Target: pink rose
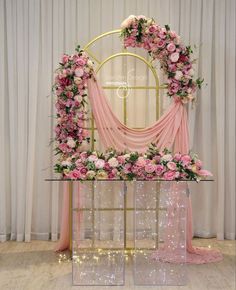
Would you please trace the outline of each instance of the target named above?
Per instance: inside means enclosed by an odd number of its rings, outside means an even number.
[[[154,25],[153,25],[149,27],[149,32],[151,33],[155,33],[153,32],[157,31],[157,27]]]
[[[150,163],[145,166],[145,171],[148,173],[152,173],[156,170],[156,166],[157,165],[153,164]]]
[[[136,160],[136,165],[140,167],[144,167],[146,164],[146,159],[143,157],[139,157],[137,161]]]
[[[170,52],[174,52],[176,48],[176,47],[173,43],[169,43],[167,46],[167,50]]]
[[[202,168],[202,161],[198,159],[199,160],[196,160],[195,164],[198,168]]]
[[[124,164],[125,162],[125,157],[123,156],[118,156],[117,159],[120,164]]]
[[[176,153],[174,156],[174,160],[176,161],[180,161],[182,156],[180,153]]]
[[[175,178],[176,172],[174,171],[168,170],[170,171],[165,172],[163,176],[165,180],[174,180]]]
[[[65,64],[68,62],[69,58],[69,56],[64,54],[62,57],[62,63]]]
[[[164,166],[159,164],[156,166],[156,170],[155,170],[157,175],[159,176],[162,175],[163,171],[164,173]]]
[[[78,58],[76,62],[78,65],[83,66],[84,66],[86,62],[85,61],[84,59],[80,58]]]
[[[169,31],[170,36],[173,38],[177,37],[177,35],[175,31]]]
[[[81,174],[80,171],[79,171],[76,169],[75,169],[69,173],[68,176],[70,179],[80,179],[81,178]]]
[[[105,162],[104,169],[104,170],[108,170],[107,171],[111,169],[111,168],[108,162]]]
[[[183,155],[181,158],[181,160],[184,166],[188,166],[189,165],[191,161],[191,157],[188,155]]]
[[[159,48],[163,48],[165,45],[166,44],[165,41],[164,41],[160,39],[157,44],[158,49]]]
[[[125,39],[124,42],[125,47],[130,47],[128,46],[134,47],[135,45],[135,44],[136,41],[134,37],[129,37]]]
[[[172,94],[173,94],[177,93],[180,87],[180,85],[176,82],[172,82],[169,88],[169,92]]]
[[[171,72],[175,72],[177,69],[176,64],[169,64],[168,67]]]
[[[173,170],[173,171],[176,170],[176,163],[172,162],[168,162],[167,165],[168,169]]]
[[[80,173],[83,175],[85,175],[87,173],[87,169],[84,167],[80,169]]]
[[[95,164],[96,168],[101,169],[104,167],[105,163],[106,162],[102,159],[99,159],[95,161]]]
[[[131,172],[132,165],[130,163],[126,163],[128,164],[125,164],[124,169],[124,173],[127,174]]]
[[[108,179],[114,179],[115,176],[111,171],[108,175]]]
[[[179,59],[179,53],[175,52],[173,53],[169,56],[169,57],[172,62],[177,62]]]
[[[97,161],[98,159],[98,157],[97,156],[92,154],[92,156],[91,154],[88,158],[88,161],[93,162]]]

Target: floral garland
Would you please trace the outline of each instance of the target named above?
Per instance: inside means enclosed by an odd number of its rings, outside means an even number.
[[[85,180],[106,179],[111,180],[115,179],[128,180],[140,179],[149,180],[157,179],[170,180],[174,180],[178,181],[183,180],[193,180],[198,181],[202,178],[213,175],[208,171],[202,169],[202,162],[198,159],[196,155],[190,155],[186,154],[182,155],[178,153],[172,156],[168,150],[163,150],[161,153],[154,144],[151,144],[146,152],[143,154],[136,152],[118,152],[113,149],[108,150],[105,154],[93,151],[78,152],[69,157],[56,167],[57,172],[61,173],[65,178],[79,180]]]
[[[55,80],[53,90],[56,96],[56,113],[57,123],[55,129],[57,145],[55,149],[56,153],[60,156],[54,167],[56,172],[61,173],[64,178],[84,180],[105,179],[122,179],[126,180],[141,179],[147,179],[182,180],[184,179],[197,181],[207,176],[211,176],[210,172],[202,169],[202,163],[196,156],[176,154],[172,156],[170,152],[166,150],[159,152],[155,145],[151,144],[146,153],[140,154],[137,152],[118,152],[113,149],[109,150],[103,154],[96,151],[79,152],[83,142],[89,142],[88,132],[84,127],[84,123],[87,118],[87,113],[85,108],[87,93],[87,80],[93,76],[93,63],[85,52],[78,46],[76,49],[77,53],[72,55],[63,54],[59,67],[56,71]],[[201,86],[202,80],[193,81],[193,75],[192,62],[190,59],[191,48],[181,44],[179,37],[175,32],[171,31],[168,26],[162,28],[155,23],[153,19],[148,19],[143,16],[131,16],[122,23],[122,35],[125,47],[132,46],[142,47],[147,50],[153,58],[160,60],[162,67],[167,74],[168,78],[168,95],[185,103],[193,99],[192,94],[195,90],[197,86]]]
[[[193,79],[194,73],[193,66],[194,60],[191,60],[190,56],[193,52],[191,46],[185,46],[181,41],[179,36],[167,25],[163,28],[157,24],[156,24],[154,20],[141,15],[139,16],[130,15],[122,24],[121,36],[123,39],[125,47],[141,47],[148,51],[153,60],[159,60],[162,68],[167,77],[167,86],[168,90],[167,94],[175,99],[176,101],[181,100],[181,102],[186,103],[194,100],[193,94],[197,87],[200,88],[203,81],[204,80],[199,78],[195,80]]]
[[[93,75],[93,63],[85,52],[80,50],[79,45],[76,49],[78,53],[70,56],[66,54],[63,55],[61,61],[60,66],[56,71],[55,81],[53,86],[53,90],[56,96],[56,110],[57,124],[55,128],[57,147],[55,148],[56,154],[60,154],[62,160],[77,152],[84,140],[89,142],[88,131],[84,127],[84,123],[87,114],[85,107],[87,94],[86,90],[87,86],[87,80]]]

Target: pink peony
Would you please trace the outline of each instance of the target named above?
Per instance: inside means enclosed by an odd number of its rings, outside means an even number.
[[[174,171],[168,170],[170,171],[165,172],[163,176],[165,180],[174,180],[175,178],[176,172]]]
[[[191,161],[191,157],[188,155],[183,155],[181,158],[181,162],[182,162],[184,166],[188,166],[189,165]]]
[[[168,169],[172,170],[176,170],[176,163],[172,162],[168,162],[167,165]]]
[[[97,159],[95,162],[95,164],[96,168],[100,169],[104,168],[105,162],[103,159]]]
[[[179,59],[179,53],[175,52],[173,53],[169,56],[169,57],[172,62],[177,62]]]
[[[170,52],[174,52],[176,48],[175,44],[171,43],[170,42],[167,46],[167,50]]]
[[[145,167],[145,171],[148,173],[152,173],[155,172],[156,168],[156,165],[154,164],[149,163],[149,165],[148,163]]]

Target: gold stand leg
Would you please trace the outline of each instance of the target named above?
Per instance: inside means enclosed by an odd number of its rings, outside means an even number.
[[[155,220],[156,228],[156,237],[155,244],[156,244],[155,246],[157,250],[159,247],[159,208],[160,204],[159,206],[160,194],[160,185],[161,187],[160,181],[157,181],[156,184],[156,218],[155,216],[156,222]]]
[[[73,182],[71,181],[69,181],[69,186],[68,184],[69,188],[69,249],[72,254],[72,245],[73,235],[72,222],[73,208],[72,210],[73,202],[72,200],[73,196]]]
[[[127,185],[125,181],[124,182],[124,249],[127,250],[127,237],[126,233],[127,229]]]

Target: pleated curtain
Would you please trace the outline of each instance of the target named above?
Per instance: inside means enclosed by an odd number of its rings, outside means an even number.
[[[197,92],[197,104],[192,108],[188,108],[190,128],[190,147],[204,161],[205,167],[214,173],[215,182],[195,185],[191,186],[194,220],[194,232],[196,236],[235,239],[236,226],[235,217],[235,54],[236,47],[235,40],[236,31],[235,24],[235,0],[133,0],[129,1],[107,0],[0,0],[0,148],[1,156],[0,179],[0,240],[15,239],[19,241],[28,241],[32,239],[57,240],[60,230],[62,191],[59,183],[46,182],[45,178],[53,177],[54,151],[50,142],[54,136],[53,131],[55,120],[54,100],[51,94],[53,75],[63,52],[71,54],[78,43],[83,47],[90,39],[104,32],[119,28],[120,23],[130,14],[143,15],[154,18],[161,25],[167,24],[180,35],[186,44],[196,45],[195,55],[197,59],[196,74],[205,78],[205,84],[201,92]],[[134,127],[151,125],[155,119],[154,98],[150,95],[139,91],[129,102],[127,107],[129,116],[127,124]],[[106,71],[99,74],[101,83],[108,81],[108,76],[114,76],[113,82],[125,69],[118,59],[106,67]],[[99,58],[103,58],[111,54],[116,50],[118,39],[107,43],[101,42],[94,50]],[[109,92],[109,100],[118,117],[122,120],[122,108],[121,101],[115,97],[115,92]],[[129,60],[127,66],[133,77],[141,65],[135,60]],[[144,68],[141,83],[146,84],[152,76],[149,71]],[[161,98],[161,112],[166,108],[169,99]],[[137,84],[139,79],[133,79]]]

